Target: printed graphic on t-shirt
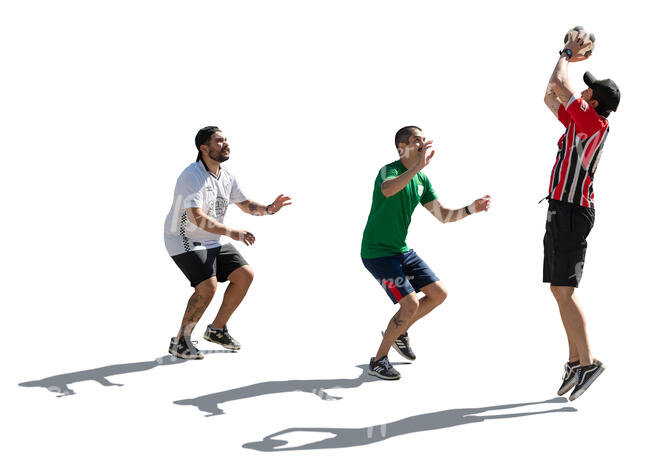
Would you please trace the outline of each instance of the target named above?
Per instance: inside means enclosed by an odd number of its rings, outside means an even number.
[[[217,197],[216,200],[209,201],[209,215],[213,217],[219,217],[224,216],[227,210],[229,204],[228,200],[222,197]]]

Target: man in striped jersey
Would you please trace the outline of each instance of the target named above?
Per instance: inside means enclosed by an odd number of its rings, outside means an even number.
[[[587,247],[587,237],[593,226],[595,217],[593,183],[594,176],[609,129],[608,115],[617,109],[620,99],[620,91],[612,80],[597,80],[588,71],[583,76],[588,88],[578,95],[568,81],[568,63],[583,60],[577,53],[589,39],[586,32],[565,45],[551,77],[544,102],[564,126],[565,131],[558,144],[559,151],[552,171],[548,197],[549,203],[544,241],[544,260],[543,281],[551,284],[551,290],[557,302],[569,342],[569,358],[558,394],[563,395],[572,388],[571,400],[578,398],[604,370],[605,366],[592,356],[587,337],[584,314],[575,295],[582,273]]]

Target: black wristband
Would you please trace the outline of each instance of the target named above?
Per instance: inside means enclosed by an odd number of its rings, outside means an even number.
[[[569,59],[571,59],[573,54],[572,50],[567,48],[565,48],[558,53],[561,55],[564,53],[566,53]]]
[[[472,215],[472,214],[469,209],[468,206],[464,206],[466,207],[464,208],[466,213],[468,214],[466,215]]]
[[[269,207],[272,205],[270,204],[266,206],[265,211],[267,215],[273,215],[273,213],[269,211]]]

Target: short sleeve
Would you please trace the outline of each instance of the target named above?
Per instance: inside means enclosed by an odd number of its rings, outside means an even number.
[[[231,189],[229,197],[229,204],[245,202],[248,198],[244,194],[238,182],[236,177],[232,174],[232,182]]]
[[[176,186],[176,191],[177,197],[180,197],[183,202],[183,209],[194,207],[203,208],[203,184],[196,175],[188,172],[184,172],[178,178]]]
[[[424,188],[420,201],[422,205],[426,204],[438,198],[428,178],[425,174],[421,173],[420,172],[419,176]]]
[[[578,133],[582,133],[589,137],[607,127],[606,121],[598,115],[598,114],[583,98],[577,98],[565,109],[571,120],[575,122]]]
[[[568,127],[571,121],[571,117],[563,104],[561,104],[558,109],[558,119],[564,126],[566,128]]]
[[[382,183],[388,179],[394,178],[399,176],[399,172],[397,168],[393,165],[387,165],[382,167],[377,177],[377,182]]]

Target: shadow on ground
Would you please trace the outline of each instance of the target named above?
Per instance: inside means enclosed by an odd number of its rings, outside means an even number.
[[[58,394],[57,397],[61,397],[74,394],[76,393],[70,387],[71,384],[87,381],[94,381],[104,386],[121,386],[124,384],[114,383],[107,379],[109,377],[131,373],[147,371],[156,367],[183,363],[187,361],[170,355],[166,355],[150,361],[111,365],[98,368],[61,374],[38,380],[20,383],[19,386],[26,387],[41,387],[51,392]],[[226,353],[231,353],[234,351],[224,350],[203,350],[203,354]]]
[[[264,382],[224,391],[201,396],[194,398],[175,401],[174,404],[195,406],[201,411],[205,412],[207,417],[224,414],[223,410],[219,407],[222,403],[238,400],[273,394],[292,392],[298,391],[316,395],[323,400],[338,400],[343,398],[331,395],[325,390],[356,388],[365,383],[381,380],[367,374],[367,365],[356,365],[361,370],[361,374],[355,378],[300,380],[276,381]],[[407,365],[401,363],[395,365]]]
[[[567,398],[556,398],[545,401],[499,405],[480,408],[451,409],[413,416],[389,423],[359,428],[301,427],[289,428],[266,436],[262,441],[246,443],[242,447],[266,452],[281,451],[342,448],[367,445],[395,437],[425,431],[429,431],[491,420],[517,418],[536,415],[578,411],[572,407],[555,408],[543,411],[538,411],[498,414],[483,416],[477,416],[486,412],[511,409],[534,405],[565,403]],[[298,446],[287,446],[291,440],[286,438],[292,433],[334,434],[332,437],[319,440]]]

